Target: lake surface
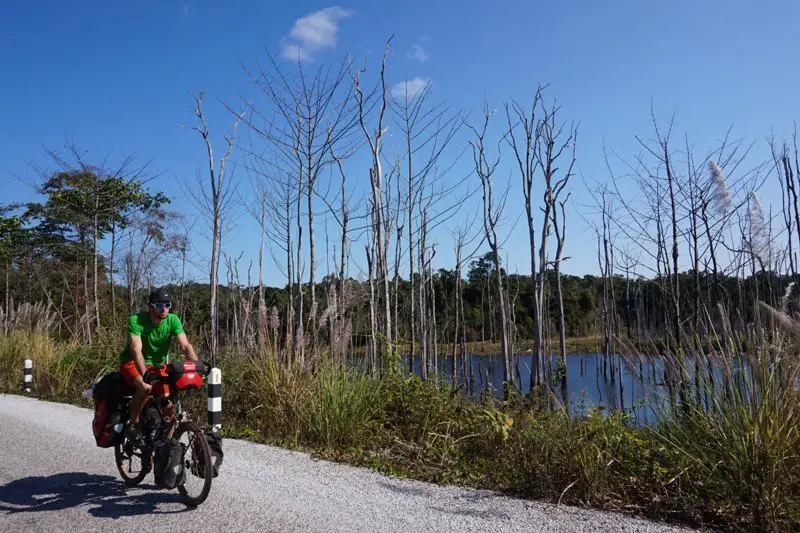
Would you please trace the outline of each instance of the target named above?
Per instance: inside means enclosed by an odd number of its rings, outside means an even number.
[[[597,354],[575,354],[567,356],[567,384],[566,393],[571,413],[576,414],[584,413],[593,406],[598,406],[606,412],[622,409],[632,417],[635,425],[650,424],[656,420],[656,410],[668,403],[668,390],[664,383],[664,365],[662,359],[647,357],[624,357],[622,364],[622,381],[617,367],[612,381],[610,365],[618,366],[617,356],[607,359]],[[467,357],[465,373],[460,358],[455,358],[457,381],[464,394],[478,396],[491,392],[497,397],[503,397],[503,360],[501,355],[473,355]],[[532,354],[521,354],[513,357],[516,389],[526,395],[530,390],[530,379],[532,364]],[[440,375],[443,382],[452,383],[454,358],[450,356],[440,356]],[[414,357],[414,373],[421,376],[421,361],[419,357]],[[560,383],[548,385],[557,398],[561,398]],[[554,371],[557,367],[557,357],[553,356],[550,362]],[[408,376],[408,358],[404,357],[405,368]]]

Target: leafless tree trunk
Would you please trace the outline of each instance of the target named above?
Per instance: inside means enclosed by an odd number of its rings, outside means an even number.
[[[254,199],[253,203],[243,202],[250,214],[259,226],[258,280],[256,293],[257,299],[256,338],[259,349],[263,350],[269,341],[269,320],[264,293],[264,265],[266,241],[268,231],[267,224],[269,204],[270,187],[278,184],[268,182],[268,174],[255,171],[250,167],[252,192]],[[248,282],[248,288],[252,287]]]
[[[366,254],[369,271],[370,299],[370,324],[371,328],[370,343],[370,359],[371,363],[370,366],[373,376],[378,376],[378,345],[375,333],[378,327],[377,320],[375,278],[374,241],[376,237],[372,235],[373,244],[372,249],[365,247]]]
[[[800,204],[797,189],[798,181],[797,170],[800,166],[800,158],[797,139],[797,134],[795,129],[793,148],[792,151],[785,141],[779,151],[774,141],[771,142],[773,160],[777,171],[782,194],[781,198],[782,206],[782,212],[787,232],[788,252],[791,275],[796,275],[800,268],[795,257],[793,246],[793,238],[797,238],[797,248],[800,252]]]
[[[529,111],[513,100],[511,106],[506,103],[505,110],[508,128],[506,139],[513,151],[519,168],[525,207],[525,214],[528,226],[529,247],[534,299],[533,319],[534,323],[534,345],[532,355],[533,366],[531,370],[530,389],[533,390],[535,385],[541,383],[541,370],[543,333],[542,324],[544,319],[542,297],[543,293],[540,289],[541,279],[538,274],[537,265],[537,250],[532,191],[534,177],[538,166],[537,157],[537,147],[541,131],[537,126],[536,112],[542,98],[542,87],[538,87]],[[549,221],[550,216],[544,216]]]
[[[457,383],[456,361],[460,355],[461,361],[461,370],[462,378],[466,384],[467,355],[466,338],[466,320],[464,312],[464,305],[462,281],[462,269],[465,261],[469,260],[475,253],[483,241],[481,240],[472,252],[464,257],[464,246],[471,245],[477,240],[478,234],[468,237],[475,220],[467,219],[464,223],[456,228],[453,232],[455,259],[455,300],[454,305],[455,321],[452,352],[454,361],[453,366],[453,385]]]
[[[568,183],[575,161],[575,143],[577,131],[573,124],[563,138],[564,124],[560,123],[557,117],[560,107],[555,104],[547,108],[543,101],[543,89],[540,85],[535,94],[529,111],[512,99],[512,104],[505,107],[508,130],[506,138],[514,153],[520,174],[525,204],[525,213],[528,224],[531,260],[531,274],[534,284],[534,368],[531,374],[531,390],[542,381],[543,327],[549,317],[545,305],[545,293],[546,275],[549,264],[547,246],[551,233],[552,214],[556,208],[559,194]],[[544,186],[542,226],[537,247],[533,213],[532,186],[537,171],[541,173]],[[572,158],[563,174],[558,177],[560,159],[565,150],[572,148]],[[537,119],[537,109],[541,113]]]
[[[81,318],[81,322],[87,343],[91,345],[92,343],[92,330],[90,322],[91,320],[89,283],[88,260],[84,253],[83,282],[83,315]],[[85,240],[85,235],[81,235],[82,248],[84,248]]]
[[[267,341],[268,333],[268,321],[266,304],[264,296],[264,257],[266,229],[266,219],[267,203],[265,191],[260,191],[260,219],[259,217],[260,229],[258,278],[258,344],[261,349]]]
[[[98,229],[99,219],[98,213],[99,207],[99,193],[95,190],[94,197],[94,209],[93,232],[93,311],[95,327],[99,329],[101,325],[100,318],[99,282],[99,273],[98,256],[99,256],[98,241],[99,227]]]
[[[680,295],[679,272],[678,218],[676,206],[676,185],[671,163],[668,145],[669,140],[668,138],[661,141],[663,152],[665,169],[668,183],[671,215],[672,241],[673,278],[674,278],[672,297],[673,303],[674,313],[672,318],[673,322],[673,332],[677,349],[677,353],[682,353],[681,328],[681,316]]]
[[[9,320],[11,312],[10,282],[11,261],[10,259],[6,261],[5,270],[5,304],[3,318],[3,325],[4,333],[8,334],[9,328]]]
[[[318,191],[318,179],[322,172],[335,161],[333,153],[335,145],[344,144],[341,153],[352,152],[350,134],[357,124],[354,111],[353,94],[346,80],[350,64],[349,55],[335,69],[322,64],[312,75],[307,68],[307,63],[297,60],[293,74],[282,68],[278,58],[270,54],[268,58],[269,69],[259,68],[255,71],[248,71],[249,76],[265,95],[276,112],[260,112],[255,105],[249,104],[250,116],[245,120],[251,129],[270,143],[283,158],[287,166],[287,174],[298,177],[298,203],[305,199],[306,217],[306,229],[308,233],[309,291],[308,326],[304,326],[305,305],[302,284],[303,269],[300,262],[302,250],[302,223],[300,219],[301,207],[297,206],[298,215],[296,272],[298,276],[297,309],[294,350],[297,351],[298,331],[309,333],[312,350],[316,351],[317,314],[318,306],[316,290],[317,258],[315,227],[315,197],[326,203],[326,191]],[[300,346],[299,359],[304,360],[304,347]]]
[[[554,263],[558,309],[559,347],[559,372],[562,397],[565,406],[568,406],[566,394],[567,390],[566,342],[564,310],[561,276],[561,266],[563,249],[566,236],[566,210],[565,205],[569,198],[569,194],[564,201],[560,201],[557,207],[554,204],[551,216],[557,245]],[[559,207],[561,219],[559,224]]]
[[[432,364],[432,368],[438,383],[439,375],[438,343],[436,312],[436,293],[433,275],[432,263],[436,252],[433,244],[427,263],[427,276],[429,288],[429,317],[430,331],[429,338],[430,346],[429,351]],[[427,221],[424,223],[427,225]]]
[[[483,192],[483,204],[484,234],[487,242],[492,252],[496,274],[496,285],[501,319],[500,332],[504,371],[504,395],[508,399],[514,388],[514,378],[512,368],[512,358],[508,338],[508,319],[504,296],[497,227],[504,210],[507,194],[507,190],[496,199],[494,195],[492,178],[500,157],[499,155],[491,160],[486,156],[485,137],[491,113],[486,102],[484,108],[484,119],[481,131],[470,126],[476,137],[470,142],[472,149],[476,173],[480,179]]]
[[[360,72],[353,76],[356,99],[358,110],[359,123],[369,146],[372,163],[369,174],[372,193],[372,223],[374,235],[374,244],[376,252],[372,258],[375,264],[376,281],[382,284],[383,300],[383,333],[387,342],[387,346],[381,348],[382,354],[389,355],[391,348],[392,332],[391,321],[392,317],[391,311],[387,257],[384,236],[385,227],[382,189],[384,185],[384,176],[381,158],[382,138],[386,131],[384,121],[387,104],[387,90],[385,78],[385,72],[387,59],[390,49],[391,40],[386,46],[381,65],[380,78],[380,86],[378,90],[379,108],[376,127],[372,135],[369,130],[366,123],[367,117],[367,105],[360,81]]]
[[[337,306],[335,312],[335,327],[331,328],[333,338],[337,339],[332,347],[339,358],[344,359],[346,343],[345,337],[349,336],[346,326],[346,281],[345,276],[349,245],[348,236],[349,212],[346,179],[346,175],[341,158],[335,155],[332,148],[331,154],[337,165],[341,178],[341,197],[340,218],[334,215],[341,227],[341,236],[340,253],[337,286]]]
[[[186,271],[186,267],[188,251],[188,235],[184,235],[180,243],[181,265],[180,287],[179,308],[181,313],[185,313],[185,291]]]
[[[394,317],[393,321],[394,329],[394,339],[399,342],[400,338],[399,323],[400,325],[399,308],[400,278],[400,268],[403,232],[404,228],[401,222],[401,204],[402,198],[398,190],[396,210],[394,219],[396,228],[395,247],[394,270]]]
[[[227,211],[231,194],[235,189],[226,171],[225,166],[231,155],[235,138],[236,129],[242,117],[242,112],[237,115],[229,135],[224,136],[227,147],[226,153],[219,161],[218,169],[216,168],[210,134],[202,109],[204,90],[197,95],[192,94],[195,104],[195,113],[200,125],[194,128],[202,137],[206,147],[208,162],[208,181],[204,181],[198,176],[199,193],[190,192],[198,205],[205,209],[210,216],[210,220],[212,232],[212,250],[209,276],[211,289],[210,302],[210,351],[213,365],[216,360],[218,345],[218,276],[221,248],[221,230],[222,220]]]
[[[427,210],[423,209],[421,222],[419,228],[420,238],[417,249],[418,249],[419,275],[420,279],[419,290],[419,326],[420,340],[419,344],[421,373],[423,380],[427,380],[429,376],[430,365],[429,360],[428,341],[427,341],[430,331],[427,325],[427,284],[425,282],[427,243]]]
[[[259,205],[253,207],[250,213],[262,223],[262,237],[259,271],[263,269],[263,253],[266,248],[263,240],[265,236],[274,246],[269,248],[274,262],[284,273],[286,280],[287,302],[284,311],[285,315],[282,348],[280,354],[277,349],[281,326],[276,307],[271,311],[266,319],[268,327],[272,332],[273,352],[288,363],[293,344],[295,283],[292,229],[295,216],[295,203],[298,199],[296,192],[296,176],[291,175],[280,163],[281,154],[273,152],[261,154],[251,149],[252,158],[247,169],[253,174],[254,188],[259,198]],[[263,305],[263,275],[259,273],[259,308]],[[261,313],[259,309],[259,320],[261,320]]]
[[[303,229],[301,215],[301,210],[303,194],[304,180],[301,166],[301,171],[297,180],[296,213],[296,223],[297,241],[295,266],[297,293],[297,306],[296,325],[292,345],[293,362],[298,362],[302,368],[305,364],[305,336],[303,283],[302,276],[303,272],[302,249],[302,245]]]
[[[109,272],[111,295],[112,317],[114,327],[117,323],[116,294],[114,277],[115,267],[115,255],[117,243],[117,227],[116,223],[112,223],[111,230],[111,238],[112,236],[109,263]]]

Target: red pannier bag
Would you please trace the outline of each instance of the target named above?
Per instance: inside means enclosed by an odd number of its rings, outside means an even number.
[[[172,376],[172,386],[177,390],[197,389],[201,387],[203,383],[203,379],[202,374],[204,370],[202,363],[189,361],[185,362],[177,363],[171,365],[170,375]]]
[[[113,447],[124,439],[124,424],[121,398],[124,392],[123,388],[124,383],[121,375],[116,372],[105,376],[93,387],[93,397],[95,408],[94,417],[92,423],[92,430],[98,447],[105,448]]]

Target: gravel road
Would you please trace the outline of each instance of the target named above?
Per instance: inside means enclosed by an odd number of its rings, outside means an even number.
[[[178,492],[158,490],[152,484],[152,474],[137,489],[124,486],[114,464],[113,450],[96,448],[90,428],[93,412],[86,409],[11,395],[0,395],[0,532],[33,531],[42,532],[81,531],[178,531],[365,532],[419,531],[490,532],[618,531],[643,532],[681,531],[681,529],[614,514],[510,498],[490,492],[397,479],[365,469],[313,459],[307,454],[235,440],[225,439],[225,457],[220,476],[214,480],[208,501],[194,510],[180,503]]]

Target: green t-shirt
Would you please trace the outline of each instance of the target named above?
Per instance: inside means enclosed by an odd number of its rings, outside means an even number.
[[[171,338],[184,332],[181,321],[177,315],[171,313],[157,326],[151,322],[149,312],[142,312],[130,316],[128,322],[128,335],[136,335],[141,337],[142,343],[142,353],[146,365],[161,365],[166,364],[169,353]],[[134,358],[130,350],[130,338],[126,347],[120,355],[120,362],[124,363]]]

